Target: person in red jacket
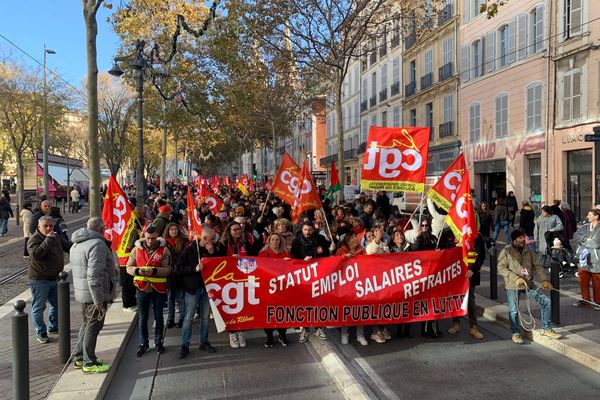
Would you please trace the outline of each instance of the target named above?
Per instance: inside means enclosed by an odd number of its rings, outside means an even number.
[[[272,233],[269,237],[266,245],[259,253],[259,257],[265,257],[281,259],[290,259],[290,255],[286,250],[286,242],[283,236],[278,233]],[[278,341],[285,347],[289,346],[290,343],[286,335],[286,328],[278,328]],[[274,329],[268,328],[264,329],[266,336],[264,345],[268,348],[272,347],[274,343],[273,333]]]

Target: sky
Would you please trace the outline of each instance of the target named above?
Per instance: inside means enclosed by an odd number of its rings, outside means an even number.
[[[60,75],[63,79],[80,88],[87,74],[85,25],[82,12],[82,0],[0,0],[0,34],[8,39],[42,63],[44,43],[48,49],[54,50],[56,54],[47,56],[47,67]],[[103,72],[109,71],[120,44],[118,36],[112,31],[107,19],[114,10],[110,10],[100,7],[97,16],[98,27],[97,46],[97,53],[98,71]],[[0,54],[8,52],[28,66],[36,67],[36,63],[0,36]],[[113,5],[118,6],[120,0],[112,0]]]

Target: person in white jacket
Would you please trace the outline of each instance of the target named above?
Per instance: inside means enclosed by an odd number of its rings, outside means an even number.
[[[29,253],[27,247],[27,243],[31,235],[29,228],[33,216],[32,207],[32,202],[25,202],[20,212],[20,215],[22,222],[24,241],[24,247],[23,258],[29,258]]]

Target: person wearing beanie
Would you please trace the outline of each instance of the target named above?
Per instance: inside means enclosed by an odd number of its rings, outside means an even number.
[[[550,249],[550,255],[552,260],[558,262],[560,265],[560,269],[559,276],[560,278],[564,277],[564,272],[574,272],[577,268],[573,257],[567,249],[563,246],[562,241],[558,238],[553,239],[553,245]]]
[[[535,301],[540,305],[541,311],[542,329],[541,334],[554,339],[558,339],[562,336],[553,330],[551,324],[551,305],[550,298],[539,290],[533,279],[534,272],[541,283],[541,288],[545,290],[552,290],[552,286],[546,275],[540,262],[526,244],[527,235],[518,229],[513,231],[510,236],[512,243],[504,248],[500,253],[498,259],[498,272],[504,279],[509,311],[509,323],[512,334],[512,341],[521,345],[523,341],[520,331],[518,312],[518,300],[521,293],[525,293],[528,298]]]
[[[151,226],[153,226],[156,228],[157,232],[162,233],[165,229],[168,222],[170,218],[171,209],[168,205],[164,205],[159,207],[158,211],[159,213],[155,219],[152,222]]]

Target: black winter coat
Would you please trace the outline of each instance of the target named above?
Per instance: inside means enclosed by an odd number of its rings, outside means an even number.
[[[293,259],[303,259],[309,256],[313,258],[322,257],[326,257],[330,255],[329,247],[331,243],[322,235],[315,233],[311,239],[306,239],[301,233],[292,242],[291,254]]]
[[[179,275],[180,279],[181,285],[186,292],[194,295],[198,289],[204,287],[204,282],[200,272],[196,271],[196,267],[200,259],[204,257],[220,257],[225,255],[224,248],[220,242],[214,243],[215,250],[214,254],[210,255],[205,248],[198,246],[193,240],[182,252],[175,267],[175,273]]]

